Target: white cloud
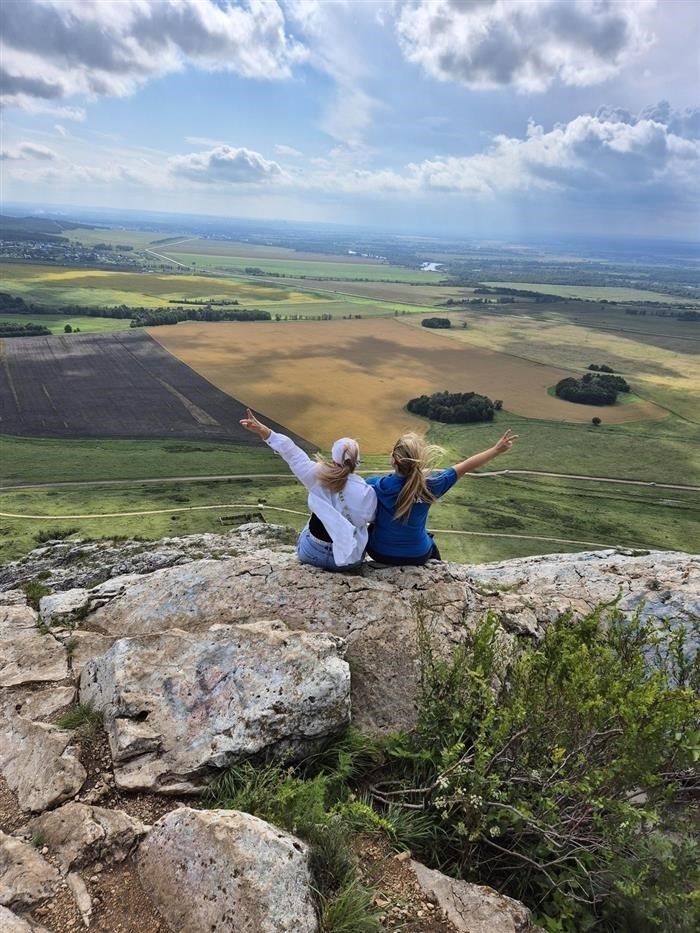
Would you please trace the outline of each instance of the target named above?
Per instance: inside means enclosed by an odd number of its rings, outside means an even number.
[[[661,108],[649,108],[636,116],[609,108],[595,115],[581,115],[548,131],[531,122],[524,137],[497,136],[485,151],[467,156],[438,156],[405,166],[400,170],[358,170],[351,167],[339,156],[314,161],[313,170],[303,182],[310,188],[369,194],[407,193],[416,196],[433,192],[457,193],[470,197],[494,200],[531,192],[549,192],[565,199],[569,197],[589,199],[591,203],[605,203],[606,199],[625,197],[632,204],[677,196],[680,200],[690,202],[689,192],[700,190],[700,133],[688,139],[671,131],[675,124],[694,125],[694,111],[678,115],[662,103]],[[662,116],[668,120],[668,125],[658,121]]]
[[[48,147],[34,143],[24,142],[13,148],[3,150],[0,154],[0,159],[5,160],[17,161],[27,159],[32,159],[44,161],[50,161],[57,158],[56,152]]]
[[[397,7],[396,29],[405,57],[435,79],[458,82],[476,90],[510,86],[525,92],[543,91],[555,82],[578,86],[594,84],[610,79],[654,40],[646,27],[647,17],[654,7],[653,0],[487,0],[410,0]]]
[[[298,158],[303,156],[302,152],[295,148],[284,144],[277,144],[275,147],[275,152],[279,155],[294,158]]]
[[[55,124],[54,127],[55,130],[60,136],[65,137],[69,136],[69,134],[65,127],[60,124]]]
[[[191,180],[208,184],[258,184],[279,180],[284,176],[278,163],[265,159],[261,154],[246,148],[234,148],[223,144],[209,151],[171,157],[168,161],[169,167],[174,175]]]
[[[5,104],[30,108],[35,101],[51,102],[75,95],[92,97],[128,95],[149,79],[182,69],[187,62],[207,70],[232,71],[249,78],[274,79],[289,77],[292,64],[305,58],[305,49],[286,34],[284,14],[277,0],[247,0],[246,5],[210,0],[161,0],[152,3],[141,0],[25,0],[2,4],[0,25],[3,41],[0,81]]]

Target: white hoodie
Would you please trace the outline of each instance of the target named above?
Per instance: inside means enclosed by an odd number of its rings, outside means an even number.
[[[361,560],[368,541],[367,525],[374,519],[377,501],[375,492],[362,478],[354,473],[350,474],[341,493],[333,493],[318,481],[319,464],[313,460],[287,436],[272,431],[266,442],[288,465],[293,473],[309,491],[308,506],[323,524],[332,540],[333,557],[338,566],[353,564]]]

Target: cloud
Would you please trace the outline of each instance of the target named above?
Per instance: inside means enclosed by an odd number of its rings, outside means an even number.
[[[152,3],[141,0],[23,0],[23,4],[4,3],[0,12],[0,29],[3,36],[1,85],[4,104],[28,108],[32,101],[54,101],[75,95],[92,97],[129,95],[147,80],[181,69],[188,63],[209,71],[231,71],[248,78],[275,79],[289,77],[292,65],[306,56],[305,49],[286,34],[284,13],[277,0],[249,0],[243,5],[212,0],[161,0]]]
[[[314,171],[304,182],[311,188],[380,195],[409,194],[415,197],[439,192],[492,201],[522,195],[547,193],[558,198],[602,204],[612,200],[638,206],[664,201],[691,204],[697,200],[691,193],[700,190],[700,138],[679,136],[671,127],[694,127],[694,111],[677,114],[663,103],[636,115],[609,107],[594,115],[582,115],[548,130],[531,122],[524,137],[497,136],[484,151],[466,156],[439,156],[406,165],[401,169],[355,170],[335,159],[315,160]]]
[[[458,82],[474,89],[488,89],[511,86],[522,92],[544,91],[555,82],[577,86],[595,84],[611,78],[654,40],[645,27],[647,16],[654,7],[654,0],[496,0],[411,0],[398,7],[396,25],[399,41],[405,57],[435,79]]]
[[[663,125],[674,135],[688,139],[700,139],[700,107],[692,108],[686,108],[682,111],[677,111],[672,108],[668,101],[662,100],[658,104],[644,108],[638,115],[632,114],[629,110],[607,106],[600,107],[596,113],[596,117],[613,122],[620,122],[635,125],[641,120],[651,121]]]
[[[276,144],[275,147],[275,152],[279,155],[294,158],[302,157],[303,153],[297,149],[293,147],[283,144]]]
[[[62,137],[66,137],[70,135],[67,130],[63,125],[59,124],[55,124],[54,127],[55,131]]]
[[[38,144],[25,142],[20,144],[15,148],[3,150],[0,154],[0,159],[15,161],[27,159],[34,159],[44,161],[56,160],[57,156],[53,150],[45,146]]]
[[[246,148],[234,148],[223,144],[209,151],[171,157],[168,161],[171,172],[176,176],[207,184],[260,184],[281,179],[284,175],[278,163],[265,159],[261,154]]]

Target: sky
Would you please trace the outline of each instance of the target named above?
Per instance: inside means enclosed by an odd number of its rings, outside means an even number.
[[[2,132],[0,143],[0,197],[6,201],[110,207],[267,219],[343,223],[414,233],[520,238],[565,233],[698,238],[700,227],[700,3],[691,0],[187,0],[5,0],[0,8]]]

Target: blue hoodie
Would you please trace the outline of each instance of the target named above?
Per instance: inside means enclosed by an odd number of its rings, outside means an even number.
[[[406,557],[417,558],[425,555],[432,549],[432,540],[425,529],[430,504],[418,501],[414,503],[408,516],[401,520],[395,520],[394,515],[397,499],[405,480],[395,473],[385,476],[368,478],[366,482],[374,488],[378,501],[375,522],[369,537],[369,547],[378,554],[390,557]],[[451,467],[438,473],[431,475],[427,480],[427,485],[432,494],[438,499],[457,482],[458,477],[455,468]]]

